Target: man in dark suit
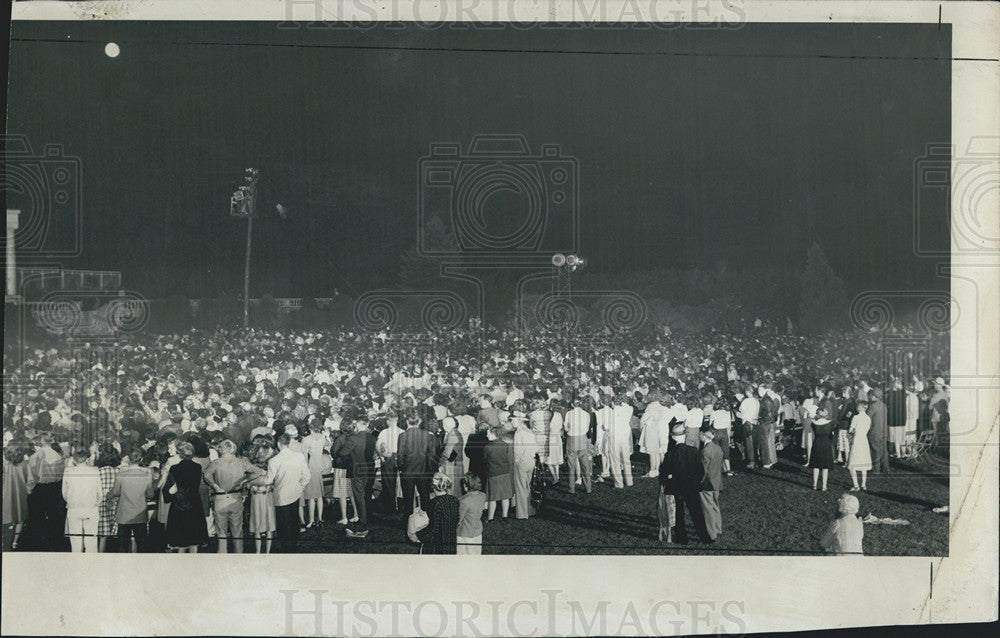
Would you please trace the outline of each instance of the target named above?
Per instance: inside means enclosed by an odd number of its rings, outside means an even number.
[[[704,477],[699,494],[707,531],[710,538],[715,541],[722,530],[722,521],[719,500],[719,494],[722,488],[723,464],[724,455],[720,446],[715,441],[715,432],[711,429],[704,429],[700,431],[701,451],[701,459],[704,470]]]
[[[872,473],[889,473],[889,464],[887,446],[888,432],[887,409],[883,399],[883,392],[881,388],[874,388],[871,393],[871,403],[868,408],[868,413],[871,419],[871,426],[868,436],[872,459]]]
[[[671,429],[671,437],[674,443],[672,448],[668,451],[660,467],[659,478],[666,490],[675,497],[676,527],[673,536],[677,543],[684,545],[688,543],[687,532],[685,524],[685,506],[689,510],[699,538],[704,543],[715,542],[709,537],[701,505],[700,496],[701,486],[705,475],[700,454],[698,449],[685,443],[686,429],[684,423],[678,423]]]
[[[355,431],[348,440],[349,454],[351,460],[348,475],[351,481],[352,497],[359,521],[349,524],[346,532],[348,536],[363,538],[368,534],[368,527],[367,508],[371,501],[372,490],[374,482],[375,468],[374,460],[376,440],[369,430],[369,421],[367,415],[360,411],[354,421]]]
[[[486,486],[486,469],[484,457],[484,448],[489,442],[487,431],[489,426],[486,421],[476,421],[476,431],[468,436],[464,449],[465,456],[469,459],[468,466],[468,472],[478,476],[483,486]]]
[[[888,437],[893,457],[901,457],[906,421],[906,394],[900,379],[894,379],[892,389],[887,392],[885,401],[887,413]]]
[[[437,440],[431,433],[421,428],[421,419],[414,410],[409,410],[406,415],[407,429],[399,435],[397,447],[397,465],[400,471],[403,499],[404,525],[414,510],[413,499],[415,489],[419,495],[421,508],[425,509],[429,506],[430,480],[437,465]]]

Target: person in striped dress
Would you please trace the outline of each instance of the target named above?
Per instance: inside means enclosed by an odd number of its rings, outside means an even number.
[[[276,530],[276,516],[272,492],[273,484],[264,474],[249,483],[250,499],[250,512],[249,529],[255,540],[256,553],[270,553],[272,539]],[[268,460],[276,453],[270,437],[257,436],[248,453],[248,459],[258,468],[266,470]]]
[[[109,444],[103,444],[99,449],[95,464],[99,472],[101,488],[101,499],[98,509],[99,514],[98,525],[98,552],[103,553],[107,551],[107,542],[109,537],[117,536],[116,514],[118,498],[106,498],[114,485],[121,463],[121,454]]]
[[[342,517],[337,521],[337,525],[346,525],[350,522],[355,522],[359,520],[356,506],[354,517],[348,519],[348,499],[352,498],[351,487],[351,482],[347,475],[347,468],[350,462],[349,458],[345,455],[349,453],[348,441],[355,430],[354,424],[346,420],[341,423],[340,429],[332,443],[331,451],[333,480],[327,497],[339,501]]]

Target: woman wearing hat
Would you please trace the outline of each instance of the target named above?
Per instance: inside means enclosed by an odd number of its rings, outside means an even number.
[[[822,478],[822,490],[826,492],[829,472],[834,466],[833,438],[836,426],[831,420],[828,409],[824,407],[820,407],[813,422],[814,439],[810,459],[810,466],[812,470],[812,489],[816,491],[820,475]]]

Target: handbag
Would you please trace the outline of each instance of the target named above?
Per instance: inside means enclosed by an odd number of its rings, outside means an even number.
[[[530,486],[530,505],[536,509],[539,509],[543,502],[545,497],[546,482],[545,478],[546,470],[536,458],[536,464],[532,476]]]
[[[418,503],[409,517],[407,521],[407,535],[410,541],[419,544],[422,543],[417,534],[420,531],[426,528],[429,524],[429,516],[422,509]]]

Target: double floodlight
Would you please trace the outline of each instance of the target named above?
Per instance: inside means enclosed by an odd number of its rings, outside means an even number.
[[[558,253],[551,258],[552,265],[558,268],[566,267],[571,271],[584,267],[585,263],[585,259],[574,254],[566,255]]]

